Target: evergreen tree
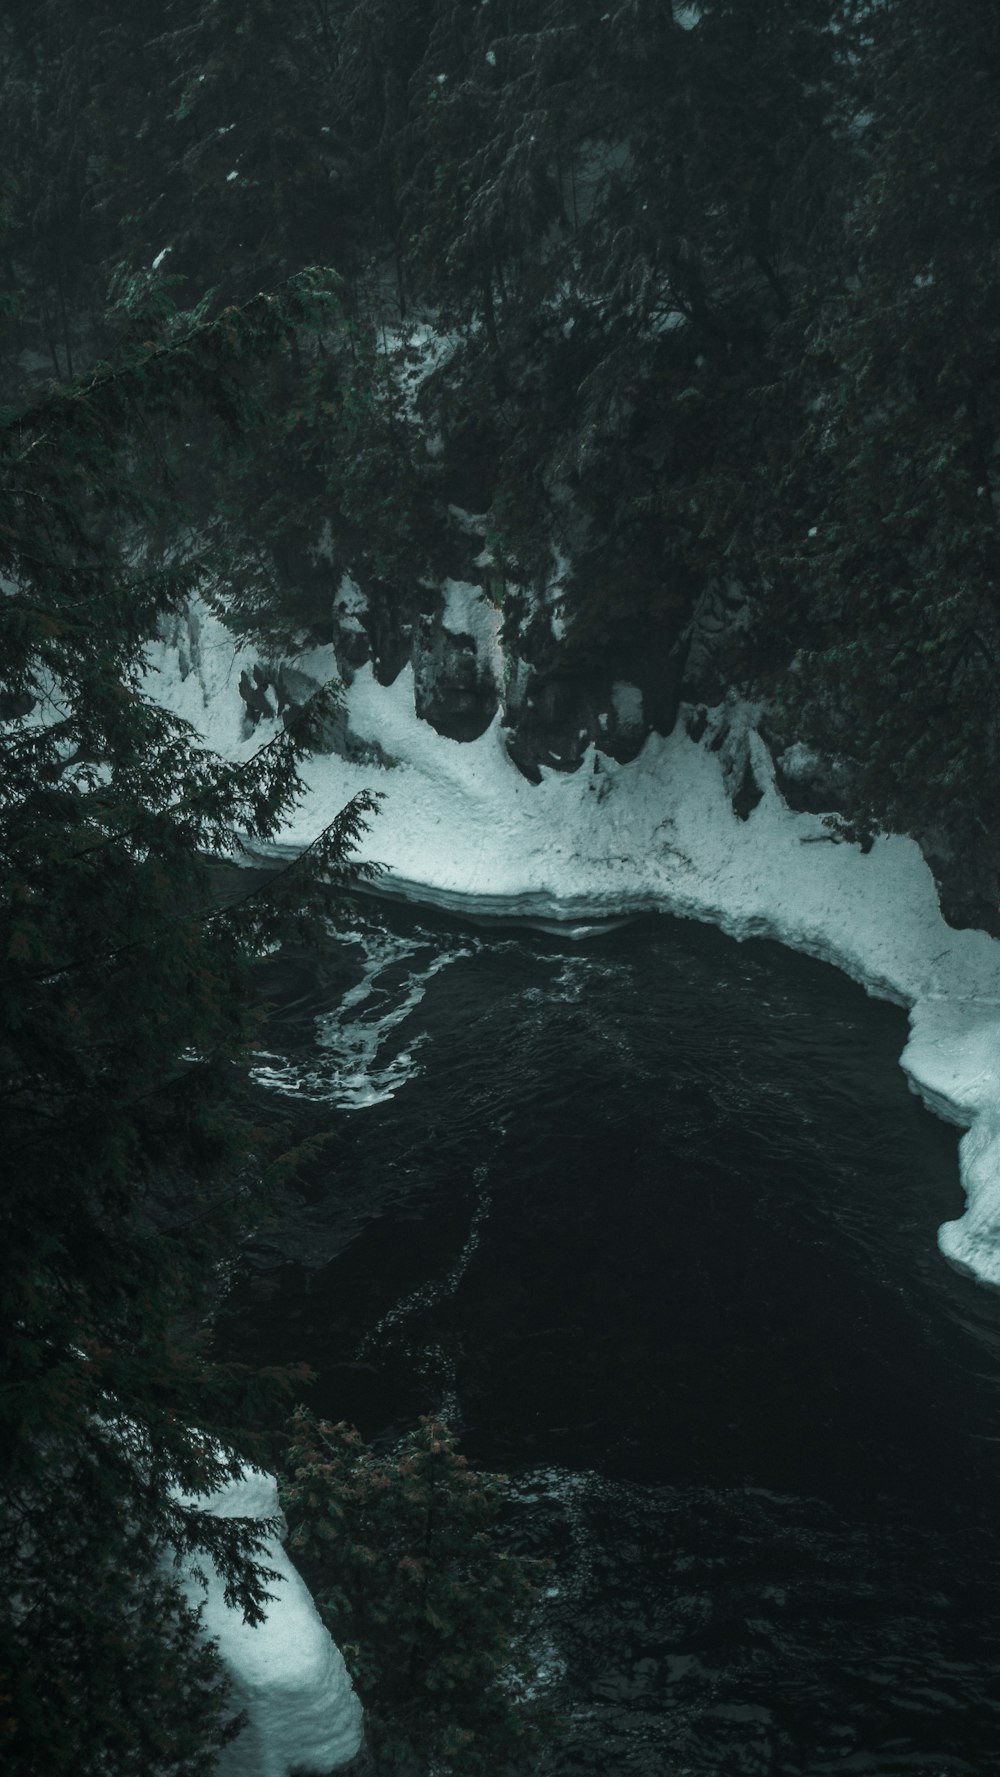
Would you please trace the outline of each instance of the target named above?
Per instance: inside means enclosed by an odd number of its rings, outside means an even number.
[[[209,1491],[251,1455],[263,1398],[282,1382],[215,1365],[178,1331],[211,1266],[252,1211],[251,1130],[235,1098],[254,1024],[250,967],[324,884],[342,882],[371,798],[352,802],[272,891],[217,898],[210,863],[240,844],[239,834],[271,838],[302,791],[298,768],[312,738],[309,712],[243,766],[221,763],[185,725],[152,703],[143,686],[143,651],[162,616],[211,586],[211,563],[174,552],[159,564],[143,559],[143,531],[176,519],[176,479],[152,442],[196,421],[236,435],[247,425],[248,368],[328,312],[327,281],[315,277],[211,321],[185,315],[89,374],[0,419],[0,921],[2,1126],[7,1187],[0,1215],[0,1285],[4,1341],[0,1449],[0,1540],[7,1582],[0,1626],[3,1768],[17,1774],[205,1773],[227,1725],[220,1673],[169,1573],[169,1551],[200,1552],[221,1566],[233,1605],[259,1621],[267,1598],[259,1524],[213,1518],[179,1498]]]
[[[854,127],[862,143],[861,175],[844,222],[850,278],[816,307],[807,365],[813,413],[785,464],[774,464],[784,516],[772,621],[785,646],[799,650],[796,671],[784,680],[784,693],[801,733],[854,764],[850,814],[857,823],[915,831],[936,854],[975,852],[1000,869],[1000,818],[993,786],[1000,763],[1000,609],[996,582],[1000,369],[1000,335],[995,308],[1000,200],[1000,20],[991,4],[972,4],[960,17],[936,0],[902,4],[860,10],[861,48]]]
[[[275,284],[311,263],[340,263],[344,256],[326,102],[330,82],[329,37],[314,6],[294,0],[170,0],[164,33],[153,44],[164,70],[159,83],[167,112],[159,132],[168,185],[168,203],[160,206],[159,226],[164,237],[157,248],[147,230],[143,253],[172,248],[172,268],[186,275],[197,295],[211,282],[229,302]],[[138,256],[130,240],[124,247],[131,264]]]

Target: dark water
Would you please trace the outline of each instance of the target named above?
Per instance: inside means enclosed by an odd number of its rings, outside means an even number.
[[[516,1478],[512,1541],[554,1554],[557,1566],[536,1626],[539,1684],[560,1702],[567,1728],[540,1771],[652,1777],[857,1773],[878,1777],[1000,1772],[1000,1300],[950,1271],[935,1250],[936,1224],[960,1211],[955,1132],[923,1113],[898,1068],[906,1014],[869,1000],[836,972],[760,940],[740,946],[703,927],[652,919],[576,941],[532,931],[479,929],[401,910],[373,910],[351,940],[267,965],[275,1007],[261,1070],[262,1105],[332,1139],[274,1225],[249,1250],[221,1320],[222,1344],[268,1361],[307,1360],[319,1373],[312,1404],[382,1437],[406,1428],[417,1411],[444,1410],[473,1458]]]

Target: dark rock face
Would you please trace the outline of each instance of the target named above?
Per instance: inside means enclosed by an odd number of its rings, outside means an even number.
[[[362,620],[368,635],[375,677],[380,685],[387,686],[393,683],[412,655],[415,623],[414,600],[400,589],[376,582],[365,589],[369,597],[368,615]]]
[[[247,722],[253,727],[263,717],[281,716],[286,727],[290,726],[299,712],[316,694],[319,688],[316,679],[287,662],[254,667],[252,681],[246,671],[241,674],[239,690],[247,707]],[[333,703],[319,722],[316,743],[316,751],[337,754],[353,762],[388,767],[395,763],[376,742],[361,740],[350,730],[343,702]]]
[[[537,782],[541,765],[568,772],[577,769],[590,745],[622,765],[637,757],[650,732],[670,733],[681,707],[682,655],[674,643],[651,638],[649,646],[623,649],[598,659],[565,651],[547,635],[541,647],[530,636],[520,670],[509,684],[504,711],[508,753],[523,774]]]
[[[540,782],[540,765],[567,772],[577,769],[597,726],[597,713],[592,695],[585,682],[558,671],[534,671],[529,669],[505,705],[504,722],[508,730],[507,749],[512,760],[526,777],[535,782]]]
[[[776,742],[768,735],[774,761],[776,783],[786,804],[795,811],[821,814],[835,811],[844,801],[850,789],[850,770],[847,763],[820,753],[799,742],[794,742],[778,751]]]
[[[451,631],[425,614],[414,636],[414,677],[416,714],[431,724],[439,733],[457,741],[473,741],[483,734],[496,714],[499,697],[491,669],[478,655],[475,639],[471,634]]]
[[[981,834],[946,832],[936,829],[916,836],[936,880],[942,914],[948,923],[958,929],[971,927],[983,929],[1000,939],[1000,848]]]
[[[349,684],[357,669],[368,661],[372,655],[371,641],[365,627],[356,619],[345,620],[335,616],[333,643],[341,678]]]
[[[269,678],[259,665],[254,665],[252,678],[245,670],[241,673],[239,683],[239,692],[246,708],[246,722],[253,729],[262,718],[274,717],[275,707],[268,695]]]
[[[651,730],[665,734],[674,727],[680,704],[688,642],[679,625],[680,606],[667,620],[622,626],[614,641],[579,645],[562,635],[557,591],[520,588],[506,604],[507,588],[486,550],[484,534],[465,512],[449,532],[434,584],[418,581],[407,587],[388,584],[356,567],[357,580],[344,573],[332,602],[332,638],[340,677],[347,685],[369,660],[378,683],[389,686],[408,662],[413,664],[416,712],[441,734],[461,742],[476,740],[491,725],[501,699],[509,756],[525,775],[538,782],[541,768],[577,770],[591,744],[621,764],[636,758]],[[497,660],[477,611],[475,587],[483,587],[483,604],[505,601],[504,651],[507,665],[501,693]],[[452,594],[463,587],[468,619]]]
[[[751,761],[748,756],[745,763],[742,777],[738,788],[732,798],[732,807],[739,819],[745,822],[763,798],[763,792],[756,779]]]
[[[687,712],[685,719],[685,728],[689,738],[696,743],[700,742],[706,731],[708,720],[708,713],[704,705],[700,705]]]

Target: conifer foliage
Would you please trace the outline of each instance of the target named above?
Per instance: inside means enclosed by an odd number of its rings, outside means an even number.
[[[302,790],[297,768],[310,746],[309,713],[244,765],[223,764],[143,690],[143,650],[163,614],[212,589],[211,563],[166,550],[159,567],[143,561],[143,534],[176,522],[176,489],[159,443],[196,422],[223,435],[245,429],[247,367],[324,316],[329,282],[316,274],[209,322],[191,314],[0,421],[0,1092],[4,1186],[0,1217],[3,1390],[0,1400],[0,1539],[6,1583],[0,1623],[0,1759],[11,1774],[205,1773],[230,1726],[218,1666],[170,1577],[172,1551],[200,1553],[220,1565],[233,1604],[258,1621],[267,1595],[259,1524],[213,1518],[183,1501],[238,1473],[265,1396],[283,1382],[216,1366],[177,1329],[196,1303],[210,1267],[251,1214],[249,1130],[233,1095],[254,1027],[249,966],[323,883],[343,881],[371,799],[353,802],[271,892],[218,899],[210,865],[243,834],[271,838]]]
[[[301,1407],[294,1416],[282,1500],[290,1521],[290,1546],[308,1575],[322,1614],[346,1657],[365,1707],[380,1770],[418,1777],[429,1769],[491,1776],[528,1754],[542,1730],[542,1716],[523,1706],[528,1657],[523,1641],[528,1606],[546,1566],[535,1560],[502,1552],[496,1527],[506,1495],[505,1478],[472,1470],[445,1424],[426,1417],[395,1452],[376,1452],[349,1425],[319,1422]]]
[[[855,811],[868,820],[990,856],[1000,870],[1000,806],[994,789],[1000,766],[1000,590],[997,577],[1000,499],[1000,336],[995,305],[1000,233],[1000,16],[988,0],[965,7],[960,18],[939,0],[862,8],[858,108],[855,124],[864,176],[844,228],[851,281],[827,292],[809,320],[804,364],[813,409],[783,461],[771,457],[782,515],[784,554],[775,620],[785,646],[801,646],[797,672],[784,686],[797,716],[832,751],[851,756],[858,766]]]

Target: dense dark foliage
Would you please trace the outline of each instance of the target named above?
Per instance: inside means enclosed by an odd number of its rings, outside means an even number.
[[[957,828],[973,852],[989,848],[1000,863],[1000,830],[994,786],[1000,761],[1000,604],[996,580],[998,472],[1000,441],[1000,338],[995,307],[1000,193],[1000,18],[992,5],[974,4],[956,15],[938,0],[873,8],[861,34],[860,114],[854,124],[863,141],[865,175],[843,224],[850,276],[818,300],[806,330],[805,386],[812,392],[809,418],[783,463],[773,462],[785,530],[780,551],[783,591],[773,610],[778,636],[802,650],[794,700],[797,716],[827,744],[859,762],[856,797],[871,821],[934,837],[934,827]]]
[[[0,1539],[6,1583],[0,1622],[0,1751],[10,1773],[205,1772],[228,1725],[220,1672],[172,1578],[173,1552],[209,1553],[225,1576],[233,1603],[259,1621],[268,1579],[258,1524],[216,1519],[182,1501],[237,1473],[265,1419],[263,1404],[292,1380],[214,1364],[186,1329],[211,1267],[249,1219],[262,1164],[235,1094],[254,1027],[250,967],[329,882],[343,881],[370,799],[350,804],[298,864],[264,892],[218,897],[210,863],[242,834],[272,837],[301,790],[297,767],[310,745],[310,712],[244,766],[224,765],[142,689],[143,647],[195,584],[212,593],[212,562],[176,548],[173,566],[143,561],[143,527],[172,530],[178,518],[171,466],[152,443],[195,421],[222,434],[247,430],[244,367],[323,321],[327,284],[314,276],[210,322],[188,315],[76,382],[56,387],[0,422],[0,971],[0,1112],[5,1185],[0,1217],[3,1390],[0,1400]]]
[[[415,1777],[430,1769],[491,1776],[502,1769],[520,1769],[547,1724],[540,1710],[524,1707],[531,1677],[523,1635],[531,1598],[546,1569],[538,1560],[502,1553],[496,1531],[507,1493],[504,1477],[473,1471],[445,1425],[426,1418],[394,1453],[377,1453],[349,1425],[319,1422],[301,1408],[294,1416],[282,1500],[289,1519],[291,1548],[307,1575],[322,1615],[342,1649],[365,1706],[379,1769]]]

